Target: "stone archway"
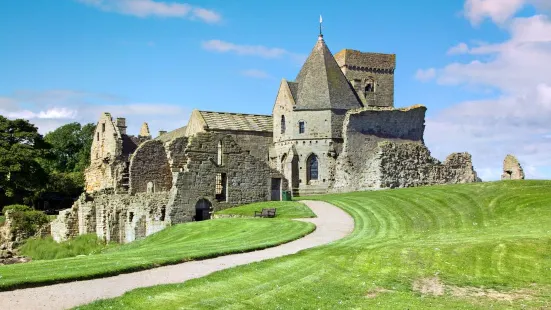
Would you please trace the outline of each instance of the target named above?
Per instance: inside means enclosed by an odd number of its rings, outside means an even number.
[[[209,200],[205,199],[201,199],[196,203],[195,208],[195,213],[194,220],[196,221],[200,221],[207,220],[211,218],[212,204]]]

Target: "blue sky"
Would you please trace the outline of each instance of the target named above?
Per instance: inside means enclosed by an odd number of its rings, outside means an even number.
[[[508,152],[517,155],[530,178],[551,178],[551,128],[551,24],[548,5],[545,0],[363,1],[192,1],[114,0],[2,0],[0,8],[0,114],[30,119],[44,133],[70,121],[95,122],[102,110],[127,119],[130,133],[137,133],[142,121],[148,121],[152,131],[171,130],[185,125],[192,109],[270,114],[281,78],[293,80],[317,39],[319,14],[323,15],[324,37],[333,54],[344,48],[366,51],[397,54],[395,107],[423,104],[428,107],[426,141],[434,156],[443,161],[448,153],[466,151],[472,154],[475,167],[483,179],[499,179],[502,160]]]

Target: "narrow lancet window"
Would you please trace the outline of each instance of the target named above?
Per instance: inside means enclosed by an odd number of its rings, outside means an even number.
[[[218,145],[217,156],[217,163],[219,166],[222,165],[223,160],[223,156],[222,141],[219,141]]]
[[[283,114],[281,117],[281,134],[284,134],[286,129],[285,117]]]
[[[310,156],[307,161],[307,180],[308,182],[312,180],[318,180],[318,157],[314,154],[310,155]]]

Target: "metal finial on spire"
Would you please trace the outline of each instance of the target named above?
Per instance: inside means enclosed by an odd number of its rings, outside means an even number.
[[[319,25],[320,31],[319,36],[322,37],[323,37],[322,30],[322,16],[320,13],[320,17],[319,19],[320,27]]]

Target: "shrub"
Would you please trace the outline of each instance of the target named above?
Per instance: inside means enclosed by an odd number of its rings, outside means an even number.
[[[23,212],[28,211],[32,211],[33,209],[33,208],[26,205],[16,204],[12,205],[5,206],[2,210],[2,214],[5,215],[7,211],[11,211],[15,212],[19,211]]]
[[[34,236],[38,231],[42,227],[50,222],[49,218],[45,213],[41,211],[32,210],[30,211],[14,211],[10,212],[11,228],[12,233],[16,236],[19,240]]]
[[[99,238],[94,234],[85,234],[64,242],[58,243],[53,240],[51,236],[44,238],[32,238],[27,240],[19,249],[21,254],[30,257],[34,260],[57,259],[69,257],[73,257],[79,255],[86,255],[98,253],[108,246],[104,241]]]

